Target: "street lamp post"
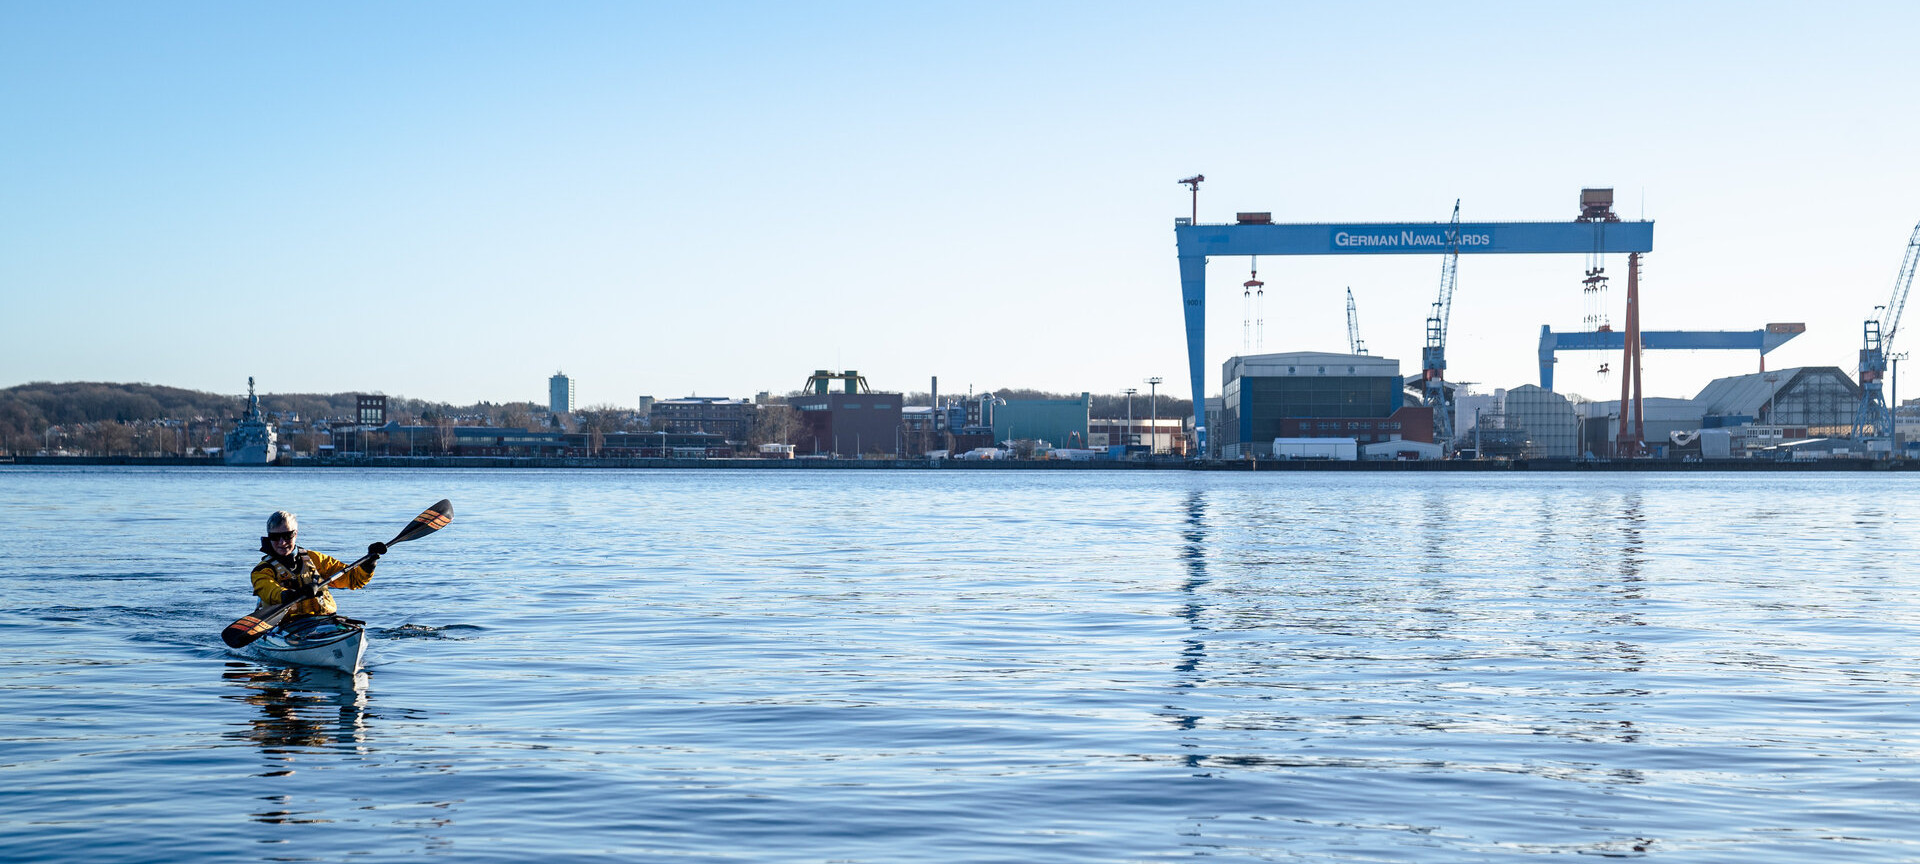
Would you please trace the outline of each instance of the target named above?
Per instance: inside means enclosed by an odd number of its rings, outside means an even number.
[[[1897,411],[1899,404],[1897,396],[1897,372],[1899,362],[1908,356],[1906,352],[1889,353],[1886,358],[1890,361],[1892,368],[1890,378],[1890,385],[1889,400],[1893,408]]]
[[[1773,426],[1778,426],[1778,420],[1774,420],[1774,397],[1780,396],[1780,372],[1767,372],[1760,377],[1766,384],[1766,421]]]
[[[1898,416],[1899,402],[1897,396],[1898,367],[1899,361],[1907,358],[1907,352],[1889,353],[1887,357],[1891,364],[1890,388],[1889,397],[1891,403],[1890,412],[1892,419],[1892,428],[1888,430],[1889,446],[1891,452],[1890,456],[1897,456],[1898,436]]]
[[[1122,441],[1124,446],[1130,447],[1134,442],[1133,411],[1133,397],[1137,392],[1137,388],[1127,388],[1125,392],[1127,399],[1127,425]]]
[[[1149,455],[1157,454],[1157,438],[1158,434],[1157,419],[1157,386],[1163,379],[1157,375],[1144,380],[1150,385],[1150,407],[1152,418],[1149,433],[1150,441]]]

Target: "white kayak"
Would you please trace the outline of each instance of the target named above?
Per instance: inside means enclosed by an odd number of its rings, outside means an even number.
[[[365,632],[359,622],[335,616],[306,618],[286,623],[267,632],[250,646],[254,654],[268,660],[284,663],[336,669],[350,674],[360,670],[365,648]]]

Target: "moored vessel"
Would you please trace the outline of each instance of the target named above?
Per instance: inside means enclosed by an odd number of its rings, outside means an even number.
[[[262,465],[271,464],[277,456],[277,433],[274,426],[267,422],[259,409],[259,403],[254,387],[254,380],[250,375],[247,409],[235,429],[226,434],[223,456],[225,465]]]

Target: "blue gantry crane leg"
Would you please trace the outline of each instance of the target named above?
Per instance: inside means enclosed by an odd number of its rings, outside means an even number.
[[[1763,360],[1766,354],[1805,331],[1804,323],[1774,323],[1755,331],[1641,331],[1642,350],[1756,350]],[[1618,331],[1554,332],[1548,325],[1542,325],[1539,345],[1540,387],[1553,390],[1553,372],[1558,351],[1624,351],[1626,333]]]

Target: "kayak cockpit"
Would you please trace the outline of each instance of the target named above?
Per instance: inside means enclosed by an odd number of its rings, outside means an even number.
[[[360,669],[366,643],[363,622],[337,615],[308,617],[286,622],[263,635],[252,645],[253,653],[265,659],[286,663],[331,668],[351,673]]]

